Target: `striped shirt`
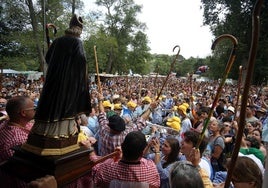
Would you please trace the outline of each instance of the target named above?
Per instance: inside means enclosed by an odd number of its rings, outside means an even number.
[[[100,138],[100,146],[101,146],[99,155],[102,156],[104,156],[113,152],[114,152],[115,148],[121,145],[124,140],[125,136],[130,132],[134,131],[141,130],[146,126],[146,122],[141,118],[138,119],[136,125],[134,124],[131,126],[126,126],[126,129],[120,133],[118,134],[114,134],[110,133],[110,128],[108,125],[109,122],[105,113],[100,113],[100,115],[98,116],[100,128],[98,129],[100,130],[99,134]]]

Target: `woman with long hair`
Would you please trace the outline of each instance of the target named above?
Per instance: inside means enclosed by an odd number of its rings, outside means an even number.
[[[151,147],[154,153],[152,153],[147,155],[147,158],[152,159],[155,163],[157,167],[160,176],[161,188],[169,188],[169,182],[170,170],[174,162],[178,161],[178,157],[180,150],[179,140],[173,137],[167,137],[162,145],[160,143],[158,139],[159,138],[154,138],[149,142],[147,147],[145,151],[148,152]]]

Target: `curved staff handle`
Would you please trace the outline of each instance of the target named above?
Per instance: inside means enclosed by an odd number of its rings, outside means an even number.
[[[169,73],[168,74],[159,92],[157,96],[156,101],[158,100],[162,93],[163,89],[165,86],[171,73],[174,68],[177,58],[178,59],[180,51],[180,47],[181,46],[177,45],[173,48],[173,53],[175,49],[178,48],[178,51],[170,67]]]
[[[97,52],[96,47],[94,44],[94,49],[95,63],[96,66],[97,80],[98,89],[99,93],[103,94],[102,93],[102,89],[100,80],[99,71],[98,65]]]
[[[209,112],[208,117],[204,122],[202,131],[196,147],[199,148],[200,145],[204,137],[206,129],[207,129],[209,121],[213,113],[214,109],[216,106],[223,87],[230,71],[236,56],[235,53],[238,43],[237,39],[232,35],[228,34],[223,34],[216,39],[212,45],[212,50],[214,50],[217,43],[223,39],[227,38],[231,40],[233,44],[233,48],[228,61],[223,77],[219,86],[217,90],[217,92],[211,107]]]
[[[239,125],[238,131],[234,148],[232,155],[230,164],[230,168],[228,170],[227,177],[225,183],[225,188],[228,188],[231,181],[232,174],[234,170],[235,165],[238,155],[243,135],[243,132],[245,127],[246,111],[250,86],[254,68],[257,51],[259,36],[259,30],[260,26],[259,17],[261,8],[263,1],[264,0],[257,0],[255,4],[252,16],[252,36],[251,45],[247,69],[246,78],[244,85],[243,91],[241,108],[240,112]]]
[[[50,39],[49,32],[49,28],[53,28],[54,37],[55,35],[56,37],[57,30],[56,26],[54,24],[50,23],[48,24],[46,24],[46,34],[47,44],[48,48],[49,48],[51,44]]]

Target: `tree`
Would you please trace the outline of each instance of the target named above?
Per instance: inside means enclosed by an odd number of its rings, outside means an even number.
[[[138,61],[134,62],[136,67],[145,62],[146,58],[148,58],[148,53],[149,49],[146,38],[142,33],[145,28],[145,24],[141,23],[137,20],[137,15],[141,10],[141,6],[135,4],[133,0],[97,0],[96,3],[99,6],[105,8],[105,14],[103,19],[99,19],[104,21],[103,22],[100,27],[106,36],[116,39],[117,46],[110,46],[109,51],[107,51],[106,72],[108,73],[125,71],[131,68],[130,63],[134,64],[133,61],[129,62],[131,56],[133,58],[133,52],[139,48],[143,49],[145,53],[139,54]],[[135,43],[134,41],[141,38],[145,39],[142,44],[141,42]],[[140,47],[136,46],[140,44]]]
[[[226,33],[234,35],[237,39],[239,43],[237,53],[236,59],[234,63],[233,67],[230,73],[230,77],[237,79],[238,77],[239,66],[241,65],[245,68],[248,61],[249,52],[251,44],[251,39],[252,17],[252,13],[256,0],[240,0],[234,1],[212,0],[200,0],[203,6],[204,12],[204,24],[209,25],[212,32],[215,36],[219,36],[222,34]],[[268,26],[268,1],[264,1],[264,5],[261,12],[260,18],[261,26],[260,31],[260,35],[258,51],[254,73],[253,82],[256,84],[260,83],[263,81],[267,81],[267,75],[268,75],[266,62],[268,61],[268,57],[267,53],[268,49],[267,40],[268,42],[268,37],[266,29]],[[220,56],[218,51],[225,50],[219,48],[214,52],[218,54],[216,62],[210,65],[212,69],[219,63],[224,65],[229,55],[228,53],[221,53]],[[226,49],[228,47],[225,45],[221,45]],[[222,71],[226,67],[222,67]]]

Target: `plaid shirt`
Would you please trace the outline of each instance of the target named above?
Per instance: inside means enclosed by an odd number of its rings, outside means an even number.
[[[100,114],[98,117],[100,128],[99,137],[100,135],[100,151],[99,155],[102,156],[104,156],[113,152],[117,146],[121,146],[122,142],[123,142],[126,135],[130,132],[134,131],[141,130],[146,126],[146,121],[141,118],[138,119],[136,125],[134,124],[130,126],[126,126],[126,129],[120,133],[118,134],[114,134],[110,133],[110,128],[108,125],[109,122],[105,113],[100,113]]]
[[[9,126],[7,121],[1,128],[0,131],[0,163],[6,160],[12,156],[14,152],[11,148],[17,145],[20,145],[26,142],[29,133],[32,126],[32,123],[28,123],[25,127],[25,129],[23,129],[17,126]]]
[[[102,163],[100,163],[93,167],[92,171],[92,175],[94,182],[97,186],[104,187],[109,187],[109,183],[114,179],[122,181],[135,182],[144,182],[148,183],[150,187],[160,187],[160,179],[159,174],[153,161],[148,159],[142,158],[139,163],[131,164],[120,161],[116,162],[115,163],[113,159],[108,159]]]

